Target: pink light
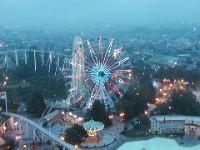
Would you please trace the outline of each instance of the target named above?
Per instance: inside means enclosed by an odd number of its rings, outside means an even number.
[[[83,95],[81,95],[78,99],[78,104],[81,100],[82,102],[83,96]]]
[[[102,37],[100,35],[99,39],[99,43],[98,47],[99,45],[99,51],[101,55],[103,49],[102,44]]]
[[[21,136],[20,135],[16,135],[16,140],[22,139],[21,138]]]
[[[123,95],[119,90],[119,89],[115,84],[113,88],[113,90],[121,97],[119,98],[123,97]]]
[[[113,54],[115,58],[119,56],[124,49],[122,46],[121,48],[120,48],[116,50],[114,50]]]
[[[83,53],[81,49],[82,48],[78,48],[77,50],[80,57],[83,57]]]
[[[132,70],[121,70],[121,73],[123,73],[127,74],[132,73]]]
[[[65,78],[77,79],[75,78],[80,78],[80,75],[70,75]]]
[[[124,84],[125,84],[125,81],[121,79],[119,79],[119,83]]]
[[[89,41],[87,41],[87,45],[89,50],[91,51],[92,49],[92,47]]]

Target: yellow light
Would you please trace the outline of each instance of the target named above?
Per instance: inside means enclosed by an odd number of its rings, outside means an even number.
[[[119,116],[122,117],[125,115],[123,112],[122,113],[121,112]]]
[[[6,130],[6,128],[7,127],[3,126],[3,130]]]
[[[163,93],[163,96],[167,96],[167,93]]]
[[[84,119],[81,117],[79,117],[78,120],[81,121]]]
[[[64,141],[64,137],[62,136],[59,138]]]
[[[113,117],[113,115],[109,115],[109,119],[112,119]]]
[[[16,140],[21,139],[21,137],[22,136],[18,135],[16,136]]]

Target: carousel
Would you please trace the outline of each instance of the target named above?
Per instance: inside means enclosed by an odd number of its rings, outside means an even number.
[[[99,142],[101,139],[101,134],[99,134],[99,130],[100,131],[104,128],[104,124],[103,123],[98,121],[91,120],[89,121],[82,124],[84,125],[82,125],[87,132],[88,136],[88,139],[87,137],[86,142],[91,143]]]

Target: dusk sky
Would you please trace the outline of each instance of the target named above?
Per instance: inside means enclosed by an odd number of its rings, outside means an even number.
[[[100,24],[98,23],[107,24],[136,24],[159,23],[190,21],[189,20],[195,21],[200,20],[200,0],[0,0],[0,25],[38,25],[65,25],[69,24],[73,25],[77,25]]]

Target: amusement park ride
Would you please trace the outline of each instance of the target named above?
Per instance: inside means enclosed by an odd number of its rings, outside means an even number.
[[[69,92],[67,100],[64,100],[65,104],[59,107],[71,108],[75,106],[84,110],[90,109],[95,100],[99,100],[105,104],[106,108],[113,108],[116,101],[120,99],[123,95],[127,88],[132,77],[131,62],[130,64],[129,58],[123,47],[117,48],[114,47],[114,40],[107,41],[100,37],[98,39],[98,44],[95,45],[95,43],[88,40],[84,41],[79,37],[75,37],[75,38],[71,55],[52,51],[48,51],[31,49],[18,49],[0,52],[1,60],[1,68],[4,67],[6,71],[13,66],[18,66],[22,63],[26,64],[29,63],[28,58],[28,53],[31,52],[33,57],[32,64],[35,71],[38,69],[38,65],[47,66],[49,72],[54,72],[54,74],[60,73],[64,76],[67,86],[71,85],[70,86]],[[106,44],[102,44],[104,40],[104,43],[108,43],[106,48]]]
[[[106,108],[114,108],[114,105],[117,99],[120,99],[125,91],[129,83],[132,78],[132,71],[130,68],[131,64],[128,56],[122,47],[117,49],[112,50],[114,41],[113,39],[110,40],[107,49],[103,44],[103,39],[99,36],[97,48],[94,49],[90,41],[83,42],[83,41],[80,37],[76,37],[74,43],[73,51],[72,56],[72,75],[67,76],[71,78],[71,87],[69,96],[67,100],[67,104],[78,104],[84,110],[90,109],[94,101],[98,100],[105,104]]]
[[[131,64],[128,56],[122,47],[120,48],[115,48],[113,44],[115,40],[111,39],[108,43],[109,46],[103,45],[103,39],[99,37],[97,45],[90,41],[84,41],[79,37],[75,37],[72,53],[71,55],[50,51],[27,49],[18,49],[0,52],[0,69],[6,71],[22,64],[31,64],[35,71],[39,71],[42,67],[38,65],[46,66],[47,71],[53,74],[62,74],[65,79],[65,85],[70,87],[68,92],[69,92],[67,99],[62,101],[63,102],[50,103],[44,111],[40,119],[38,124],[22,116],[5,111],[4,115],[9,116],[12,127],[16,126],[13,120],[17,120],[19,123],[19,129],[21,129],[21,125],[25,124],[26,128],[26,134],[30,127],[33,128],[32,132],[33,136],[25,135],[28,137],[33,137],[33,141],[42,141],[49,140],[59,145],[65,149],[73,149],[73,146],[63,141],[41,126],[45,118],[53,118],[52,116],[59,114],[59,111],[52,111],[53,108],[73,110],[74,109],[80,109],[85,111],[91,108],[94,102],[98,100],[105,104],[106,109],[113,109],[116,102],[122,97],[128,86],[132,78]],[[5,86],[3,81],[1,86]],[[30,53],[31,55],[31,62],[30,59]],[[77,116],[75,116],[76,120]]]

